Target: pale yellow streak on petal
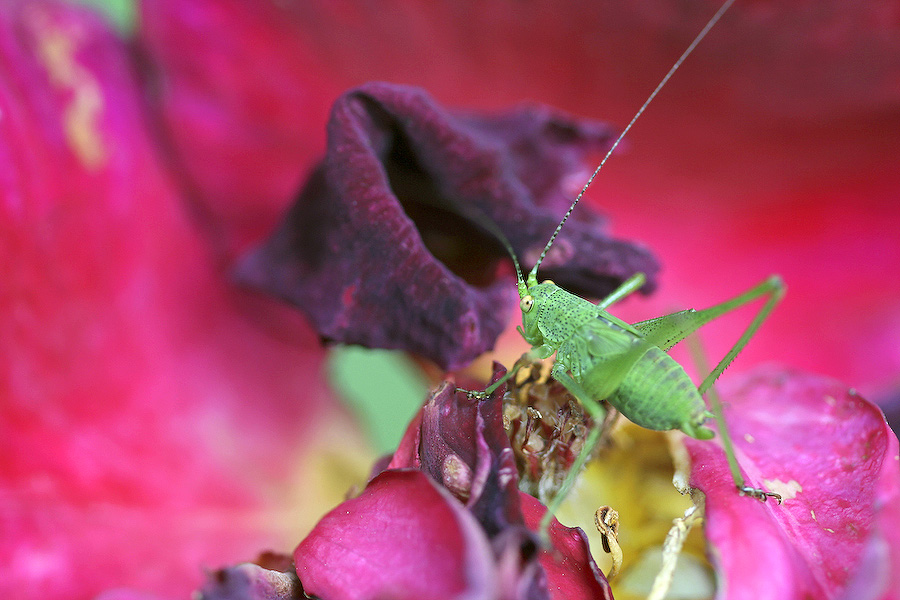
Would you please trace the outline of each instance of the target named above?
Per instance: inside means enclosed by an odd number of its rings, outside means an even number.
[[[66,138],[74,154],[87,169],[93,171],[98,170],[105,165],[108,155],[100,127],[105,104],[100,86],[95,76],[79,62],[77,55],[83,43],[84,31],[75,27],[64,27],[53,22],[50,16],[39,7],[33,7],[25,18],[37,42],[38,54],[46,69],[53,85],[65,94],[69,101],[62,114],[62,123]]]

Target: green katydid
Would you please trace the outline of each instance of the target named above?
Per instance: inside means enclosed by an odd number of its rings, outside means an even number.
[[[551,375],[575,397],[598,425],[590,431],[582,449],[542,521],[541,530],[545,532],[552,517],[574,483],[578,474],[600,437],[600,426],[606,413],[601,402],[606,401],[639,426],[655,430],[679,430],[696,439],[711,439],[715,433],[702,424],[710,417],[716,417],[734,481],[740,493],[765,501],[769,496],[781,501],[780,495],[746,485],[735,456],[718,402],[711,402],[714,414],[707,410],[702,397],[755,333],[786,292],[780,277],[774,275],[737,297],[703,310],[686,310],[630,325],[605,311],[608,307],[639,289],[645,282],[644,274],[636,273],[597,305],[568,292],[549,281],[538,283],[537,270],[569,216],[621,140],[685,59],[733,2],[728,0],[710,20],[658,85],[619,136],[575,199],[526,278],[508,241],[496,227],[489,227],[505,245],[515,265],[523,322],[518,331],[531,346],[530,357],[544,359],[556,355]],[[735,309],[762,297],[767,299],[743,334],[699,386],[695,386],[682,367],[665,352],[705,324]],[[481,393],[489,394],[516,372],[514,367],[506,376]]]

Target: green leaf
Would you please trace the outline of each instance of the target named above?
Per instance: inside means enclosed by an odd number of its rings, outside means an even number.
[[[328,368],[330,383],[361,422],[376,450],[380,453],[394,452],[410,420],[423,403],[427,392],[426,380],[412,361],[403,352],[368,349],[357,346],[337,346],[330,351]]]

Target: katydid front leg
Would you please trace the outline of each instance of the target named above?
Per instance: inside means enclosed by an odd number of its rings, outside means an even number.
[[[468,390],[457,388],[460,391],[465,392],[470,398],[487,398],[498,388],[512,378],[526,362],[530,362],[536,359],[541,360],[548,358],[553,353],[553,349],[546,346],[538,346],[523,354],[506,374],[490,385],[482,391]]]

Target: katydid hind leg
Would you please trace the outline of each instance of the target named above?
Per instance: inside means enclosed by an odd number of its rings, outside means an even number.
[[[718,425],[723,446],[735,484],[741,493],[764,501],[769,496],[781,501],[780,495],[747,486],[740,469],[724,417],[721,403],[712,385],[746,345],[785,294],[785,286],[779,277],[771,276],[761,283],[733,299],[700,311],[684,311],[635,324],[636,328],[645,333],[646,339],[664,349],[668,349],[709,322],[758,298],[766,297],[765,302],[736,342],[715,367],[709,373],[698,387],[698,393],[707,395],[711,410]],[[699,365],[705,362],[695,353]],[[700,371],[705,371],[709,368],[703,365]]]
[[[754,319],[748,329],[735,346],[737,349],[729,359],[727,354],[723,361],[724,365],[719,373],[727,366],[755,332],[784,294],[785,287],[780,278],[773,275],[749,290],[731,299],[703,310],[685,310],[632,324],[634,328],[641,332],[649,342],[667,351],[706,324],[727,313],[743,306],[761,297],[768,295],[771,305],[768,309],[764,306],[760,313],[764,313],[761,319],[759,313]]]
[[[725,454],[734,483],[741,495],[748,495],[764,502],[770,497],[776,500],[779,505],[782,501],[782,497],[778,494],[759,488],[748,486],[739,464],[732,440],[724,415],[723,405],[714,385],[711,385],[706,394],[707,401],[716,421]],[[697,367],[701,372],[709,370],[707,358],[701,346],[698,336],[692,336],[688,341],[691,354]]]
[[[768,296],[765,302],[746,329],[737,341],[698,387],[700,394],[704,394],[747,344],[784,296],[786,288],[779,276],[771,276],[763,282],[746,293],[733,300],[699,312],[699,314],[711,313],[708,320],[712,320],[761,296]]]

